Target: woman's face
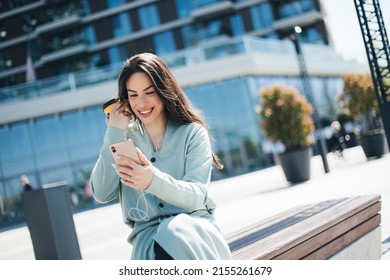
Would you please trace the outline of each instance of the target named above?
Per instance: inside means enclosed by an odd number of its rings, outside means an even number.
[[[141,121],[146,125],[154,123],[161,120],[165,119],[164,105],[161,99],[155,89],[148,75],[143,72],[136,72],[130,76],[126,82],[126,85],[129,103],[132,110]]]

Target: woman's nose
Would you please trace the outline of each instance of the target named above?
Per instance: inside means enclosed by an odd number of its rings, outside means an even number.
[[[148,102],[146,97],[142,95],[140,95],[138,100],[138,104],[142,106],[148,105],[147,104]]]

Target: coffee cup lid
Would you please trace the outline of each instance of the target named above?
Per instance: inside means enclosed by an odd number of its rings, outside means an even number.
[[[106,102],[102,105],[102,110],[105,111],[105,109],[111,105],[116,103],[117,101],[117,99],[115,98],[113,99],[112,99]]]

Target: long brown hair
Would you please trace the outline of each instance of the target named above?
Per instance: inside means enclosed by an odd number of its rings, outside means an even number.
[[[198,123],[208,129],[208,126],[192,104],[178,83],[172,72],[162,59],[151,53],[142,53],[133,56],[125,61],[119,76],[118,79],[118,98],[122,100],[128,99],[128,94],[126,84],[126,82],[131,75],[138,72],[142,72],[147,74],[152,82],[157,93],[165,105],[164,108],[167,118],[175,123],[180,124]],[[223,166],[214,152],[212,154],[214,163],[218,169],[222,169]]]

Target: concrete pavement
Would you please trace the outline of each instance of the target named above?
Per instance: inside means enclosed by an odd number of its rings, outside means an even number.
[[[299,184],[291,185],[286,181],[281,167],[277,166],[231,178],[212,182],[210,189],[210,194],[218,204],[216,219],[223,233],[227,234],[241,228],[298,205],[307,204],[334,198],[368,194],[380,194],[382,198],[382,260],[390,260],[390,153],[379,159],[367,160],[360,146],[345,150],[345,159],[339,158],[332,154],[328,154],[328,160],[330,172],[325,174],[322,164],[321,157],[317,156],[312,159],[312,174],[310,180]],[[127,244],[126,239],[131,229],[123,224],[119,205],[115,204],[80,213],[74,215],[74,219],[80,247],[82,258],[91,260],[106,259],[120,260],[129,258],[131,253],[131,246]],[[6,260],[24,260],[35,259],[30,236],[27,226],[0,233],[0,259]]]

